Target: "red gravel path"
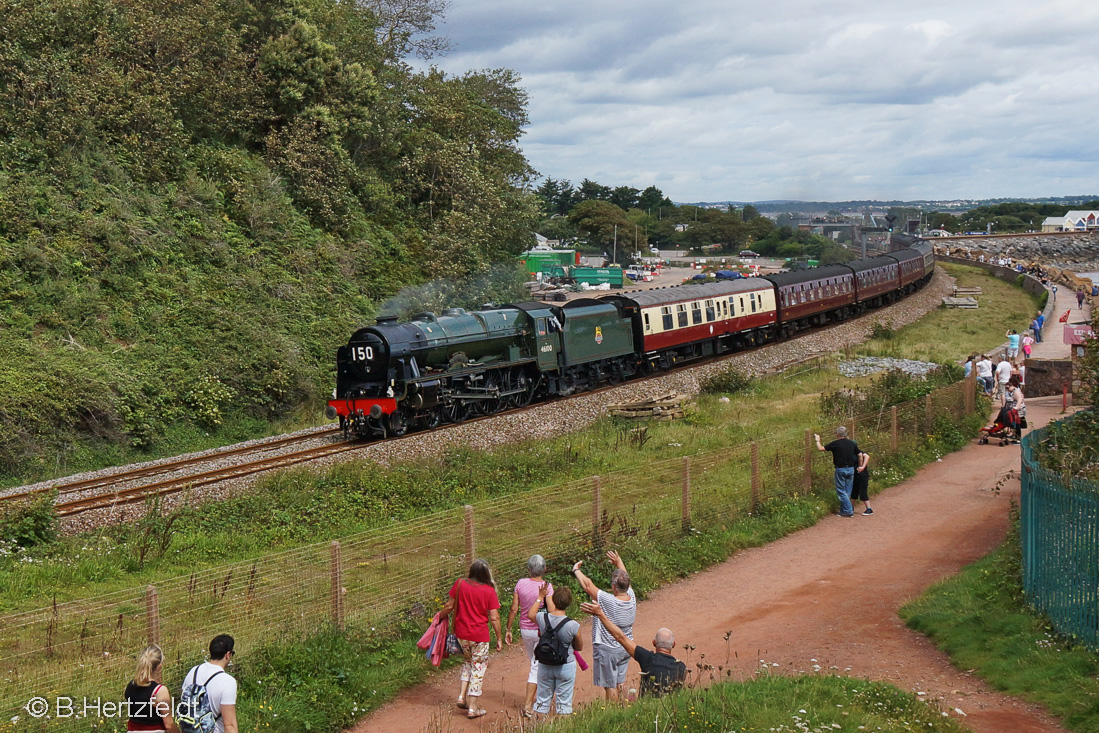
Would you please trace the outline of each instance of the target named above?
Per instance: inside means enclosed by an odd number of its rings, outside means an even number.
[[[962,723],[981,733],[1021,733],[1065,730],[1039,708],[994,691],[976,677],[958,670],[922,635],[908,629],[897,616],[898,608],[934,583],[993,550],[1005,537],[1010,498],[1018,496],[1018,481],[1012,480],[998,496],[990,490],[1000,477],[1019,466],[1019,448],[971,445],[925,468],[914,478],[879,494],[872,502],[877,513],[871,517],[831,518],[770,545],[739,553],[727,562],[660,590],[639,606],[635,637],[649,641],[656,628],[666,625],[675,631],[681,659],[684,644],[696,645],[691,662],[704,652],[709,663],[724,664],[727,654],[723,635],[731,629],[729,664],[736,678],[750,677],[762,659],[777,673],[811,672],[817,664],[822,670],[885,681],[940,701],[953,717],[955,707],[966,713]],[[490,729],[515,716],[522,702],[527,664],[520,645],[491,656],[482,704],[490,713],[479,721],[466,721],[452,703],[458,689],[457,671],[450,671],[404,693],[355,727],[352,733],[422,731],[430,720],[434,729]],[[1028,418],[1036,428],[1058,415],[1059,398],[1028,399]],[[579,704],[597,699],[589,672],[579,674],[576,699]],[[626,685],[637,687],[638,670],[632,662]]]

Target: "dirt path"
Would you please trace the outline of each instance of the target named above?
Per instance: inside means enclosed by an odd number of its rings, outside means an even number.
[[[992,690],[976,677],[958,670],[924,636],[906,628],[897,615],[898,608],[934,583],[993,550],[1005,537],[1010,498],[1018,496],[1018,480],[1010,481],[999,495],[989,490],[1001,477],[1019,465],[1019,446],[971,445],[924,468],[917,476],[878,495],[872,502],[876,512],[872,517],[832,518],[767,546],[742,552],[725,563],[664,588],[639,606],[635,638],[649,640],[657,628],[667,624],[676,634],[678,656],[685,658],[684,645],[692,644],[691,667],[703,652],[707,662],[732,668],[734,678],[749,678],[764,659],[774,673],[836,672],[885,681],[940,701],[952,716],[956,707],[966,713],[962,722],[978,732],[996,733],[1065,730],[1038,708]],[[482,703],[490,713],[479,722],[466,721],[452,705],[458,686],[456,669],[408,691],[358,725],[354,733],[420,731],[432,720],[451,730],[490,728],[515,716],[522,702],[527,662],[520,646],[491,656]],[[1060,398],[1028,400],[1028,419],[1035,428],[1058,416]],[[578,677],[576,699],[580,704],[598,699],[588,672]],[[637,687],[639,670],[632,662],[626,685]],[[723,634],[732,630],[728,651]]]

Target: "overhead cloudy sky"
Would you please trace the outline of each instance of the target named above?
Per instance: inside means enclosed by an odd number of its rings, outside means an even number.
[[[433,62],[451,72],[507,66],[519,72],[529,93],[531,123],[521,145],[539,173],[578,182],[586,177],[607,185],[657,186],[676,201],[798,199],[809,200],[1021,197],[1099,194],[1099,3],[966,0],[919,2],[847,0],[780,0],[750,2],[722,0],[548,0],[453,0],[440,31],[451,39],[452,51]]]

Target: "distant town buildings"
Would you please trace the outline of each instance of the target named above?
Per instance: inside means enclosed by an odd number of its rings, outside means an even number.
[[[1099,229],[1099,210],[1074,210],[1067,212],[1064,217],[1048,217],[1042,221],[1042,232],[1072,232],[1093,231]]]

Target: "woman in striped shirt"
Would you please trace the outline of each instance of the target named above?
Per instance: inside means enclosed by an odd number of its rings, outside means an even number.
[[[611,592],[601,590],[580,569],[582,561],[575,563],[572,572],[585,592],[602,608],[606,618],[620,628],[627,638],[632,639],[632,628],[635,622],[636,610],[636,597],[630,585],[630,577],[619,555],[613,551],[607,551],[606,556],[616,567],[611,576]],[[630,656],[623,647],[602,624],[598,618],[594,618],[592,627],[593,657],[593,684],[604,689],[605,699],[612,700],[619,698],[619,691],[623,687]]]

